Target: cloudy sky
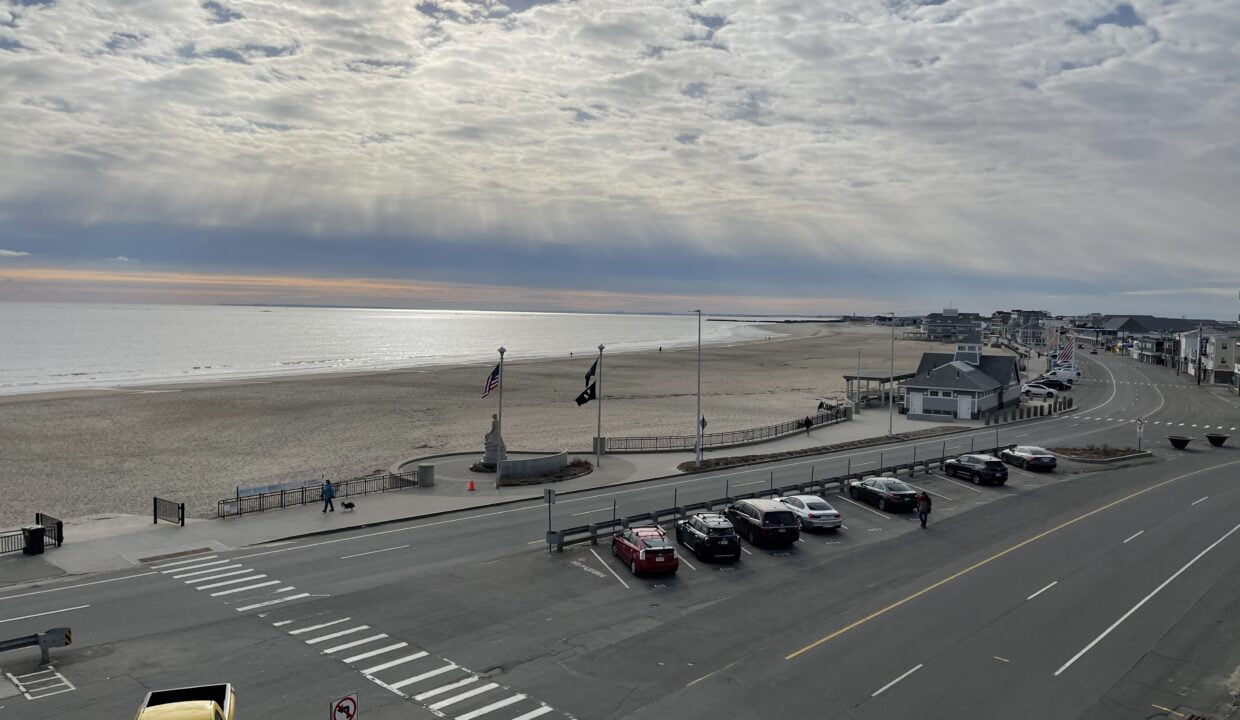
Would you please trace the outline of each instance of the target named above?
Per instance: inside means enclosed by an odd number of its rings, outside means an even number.
[[[168,302],[280,302],[428,307],[682,311],[700,304],[722,312],[925,312],[950,303],[968,310],[1038,306],[1058,312],[1136,312],[1233,318],[1240,306],[1240,3],[1231,0],[464,0],[0,0],[0,299]]]

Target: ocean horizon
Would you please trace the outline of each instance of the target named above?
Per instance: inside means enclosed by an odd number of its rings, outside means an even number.
[[[440,365],[481,364],[498,360],[498,347],[506,347],[506,361],[594,355],[602,342],[608,354],[690,346],[698,341],[695,315],[449,310],[259,305],[167,305],[0,302],[0,395],[5,395],[397,369]],[[755,326],[778,319],[731,314],[716,316],[731,322],[702,322],[702,343],[721,344],[754,340],[773,334]]]

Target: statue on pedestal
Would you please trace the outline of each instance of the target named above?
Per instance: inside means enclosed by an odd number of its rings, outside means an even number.
[[[486,465],[494,466],[501,460],[507,460],[506,447],[500,433],[500,431],[497,414],[492,414],[492,425],[490,430],[484,437],[484,456],[482,462]]]

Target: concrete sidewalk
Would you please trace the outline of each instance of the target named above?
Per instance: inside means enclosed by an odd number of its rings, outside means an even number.
[[[694,458],[692,451],[612,455],[602,458],[602,465],[586,476],[550,485],[507,488],[495,488],[494,476],[471,472],[468,467],[479,458],[474,455],[440,456],[428,460],[436,465],[436,485],[429,488],[416,488],[350,498],[358,507],[353,511],[345,511],[338,496],[335,512],[322,513],[320,504],[257,513],[229,519],[188,520],[185,528],[169,524],[154,525],[149,516],[115,515],[66,521],[64,547],[48,549],[44,555],[32,557],[13,554],[0,558],[0,586],[51,577],[132,567],[145,559],[198,549],[217,551],[312,534],[333,532],[542,497],[544,487],[554,487],[559,493],[600,488],[682,474],[675,467]],[[703,457],[724,457],[742,454],[775,453],[885,436],[888,429],[888,414],[880,409],[861,412],[853,420],[753,445],[706,451]],[[895,434],[933,427],[933,423],[914,422],[896,414],[891,425]],[[980,427],[977,423],[960,423],[961,431]],[[475,491],[468,491],[469,480],[475,481]]]

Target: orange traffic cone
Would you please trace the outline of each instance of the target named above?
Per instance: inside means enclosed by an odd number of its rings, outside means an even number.
[[[475,491],[475,484],[473,480],[469,481],[468,491]]]

